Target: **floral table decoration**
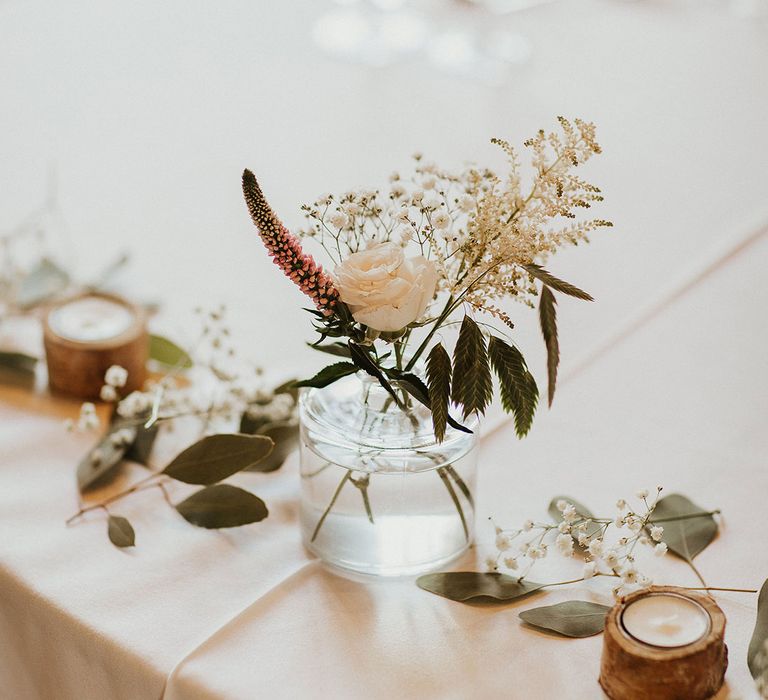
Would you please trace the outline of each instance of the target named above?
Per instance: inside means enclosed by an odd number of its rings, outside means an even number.
[[[296,384],[306,389],[300,398],[301,450],[301,523],[306,546],[332,566],[374,574],[414,574],[440,565],[464,553],[473,537],[478,422],[493,398],[495,373],[502,407],[513,416],[518,437],[528,434],[539,400],[539,389],[513,336],[514,323],[501,304],[510,298],[537,308],[548,359],[548,402],[553,402],[559,359],[556,313],[556,293],[591,302],[591,295],[551,274],[543,265],[561,247],[586,242],[591,231],[611,225],[610,221],[577,216],[603,199],[599,189],[575,173],[600,150],[593,123],[560,118],[558,131],[540,131],[524,143],[532,156],[530,178],[523,172],[517,151],[505,140],[491,140],[505,152],[509,170],[501,176],[487,168],[471,166],[455,173],[428,163],[417,153],[411,174],[393,173],[388,188],[325,195],[302,207],[308,223],[297,235],[290,233],[270,207],[254,174],[246,169],[242,183],[247,208],[272,259],[312,302],[311,314],[318,336],[311,347],[336,359],[314,376]],[[325,256],[333,271],[329,273],[303,247],[311,242]]]

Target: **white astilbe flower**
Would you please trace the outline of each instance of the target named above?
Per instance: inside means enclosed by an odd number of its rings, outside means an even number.
[[[414,237],[407,245],[439,266],[437,294],[461,296],[465,303],[507,323],[499,314],[499,300],[510,297],[532,306],[539,291],[525,266],[532,263],[543,264],[560,248],[588,240],[590,232],[612,224],[608,221],[580,216],[603,199],[599,189],[576,174],[576,170],[601,150],[595,138],[595,125],[584,121],[559,118],[559,131],[548,133],[542,130],[523,144],[530,154],[530,167],[524,172],[517,152],[506,140],[492,140],[507,155],[507,171],[500,175],[486,168],[471,166],[452,172],[415,157],[412,172],[394,172],[384,193],[373,190],[347,192],[337,197],[325,195],[302,207],[308,223],[299,235],[315,240],[327,254],[333,266],[341,264],[349,255],[365,249],[369,241],[401,243],[399,230],[404,214],[398,204],[407,204],[409,221],[413,223]]]

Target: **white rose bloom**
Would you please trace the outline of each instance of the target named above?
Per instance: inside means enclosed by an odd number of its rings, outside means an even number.
[[[375,330],[385,332],[398,331],[422,316],[435,293],[438,275],[434,263],[421,256],[406,258],[400,246],[393,242],[386,242],[372,245],[366,250],[352,254],[335,268],[335,282],[340,294],[341,300],[349,306],[355,320]]]

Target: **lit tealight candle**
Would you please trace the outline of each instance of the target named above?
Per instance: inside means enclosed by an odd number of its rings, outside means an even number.
[[[123,389],[124,395],[141,387],[146,377],[146,365],[148,350],[148,338],[144,313],[140,308],[120,297],[104,293],[94,292],[60,302],[51,309],[43,321],[44,341],[47,361],[49,384],[53,390],[86,399],[99,399],[106,370],[113,365],[122,366],[128,373],[128,382]]]
[[[102,296],[91,295],[79,298],[60,306],[53,310],[48,319],[51,330],[63,338],[83,342],[103,341],[120,336],[128,330],[135,321],[135,317],[130,307],[113,299]]]
[[[629,635],[641,642],[658,647],[681,647],[694,643],[708,633],[711,623],[709,614],[694,600],[670,593],[654,593],[633,601],[623,610],[621,624]]]

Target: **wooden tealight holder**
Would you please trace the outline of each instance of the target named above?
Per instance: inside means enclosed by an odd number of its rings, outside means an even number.
[[[606,694],[613,700],[705,700],[713,697],[723,685],[727,664],[727,648],[724,642],[725,615],[711,597],[670,586],[654,586],[649,589],[635,592],[625,597],[607,614],[599,682]],[[640,640],[629,631],[625,614],[629,605],[653,595],[679,597],[697,606],[708,618],[706,630],[697,640],[678,646],[653,644]]]
[[[121,390],[124,394],[140,388],[145,382],[149,343],[145,314],[142,309],[115,295],[94,292],[85,294],[60,302],[48,310],[43,323],[45,349],[51,390],[86,399],[98,399],[106,370],[113,365],[119,365],[128,371],[127,385]]]

